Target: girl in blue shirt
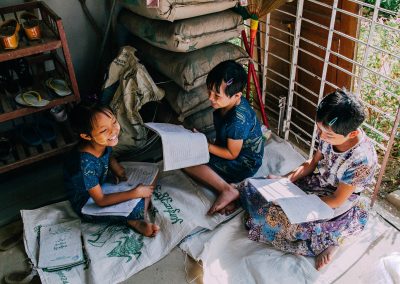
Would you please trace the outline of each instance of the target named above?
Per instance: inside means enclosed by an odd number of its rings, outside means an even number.
[[[101,187],[106,180],[112,176],[118,181],[126,179],[124,168],[117,162],[115,158],[110,157],[111,147],[117,145],[120,126],[118,122],[110,109],[106,107],[86,107],[78,104],[73,110],[71,114],[71,125],[79,134],[80,142],[75,152],[68,159],[65,164],[64,175],[65,186],[68,193],[71,204],[76,213],[88,221],[126,222],[130,226],[140,233],[148,237],[156,235],[159,230],[159,226],[145,221],[145,213],[147,210],[154,187],[150,185],[140,185],[128,191],[109,194],[104,194]],[[96,216],[82,215],[81,210],[86,203],[90,196],[99,207],[108,206],[116,204],[132,199],[143,198],[133,210],[130,215],[126,217],[112,216]]]

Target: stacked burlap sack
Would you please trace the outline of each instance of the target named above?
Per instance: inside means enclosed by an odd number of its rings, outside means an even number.
[[[207,75],[211,69],[221,62],[227,60],[234,60],[245,65],[249,59],[247,53],[240,47],[226,41],[239,36],[243,27],[243,18],[229,9],[236,5],[237,1],[226,0],[218,1],[190,1],[186,0],[174,1],[160,0],[159,9],[150,9],[146,7],[146,1],[134,1],[124,0],[123,4],[127,9],[122,10],[118,18],[118,23],[128,30],[133,36],[129,43],[137,49],[140,59],[144,64],[165,76],[168,83],[157,85],[165,91],[165,97],[172,108],[177,114],[179,120],[188,128],[195,128],[207,134],[213,133],[213,111],[208,100],[208,92],[205,84]]]

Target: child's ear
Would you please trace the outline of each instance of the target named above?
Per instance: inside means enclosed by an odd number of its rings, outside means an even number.
[[[234,95],[236,99],[237,98],[240,98],[242,96],[242,92],[239,92]]]
[[[87,134],[83,133],[81,133],[80,136],[82,139],[90,141],[92,140],[91,136]]]
[[[358,129],[357,130],[350,132],[348,135],[349,138],[354,138],[358,136],[360,132]]]

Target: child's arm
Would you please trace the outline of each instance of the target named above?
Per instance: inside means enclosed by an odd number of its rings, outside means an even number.
[[[336,190],[332,195],[320,197],[322,201],[323,201],[332,208],[336,208],[341,206],[349,197],[355,190],[356,186],[345,184],[340,182]]]
[[[226,148],[222,147],[212,144],[209,143],[208,146],[209,152],[214,155],[228,160],[233,160],[237,158],[238,157],[243,145],[243,140],[235,140],[227,138],[227,146]]]
[[[110,157],[110,161],[109,162],[110,164],[110,168],[112,172],[117,179],[117,183],[120,183],[118,182],[123,181],[127,180],[127,179],[124,167],[120,165],[114,157]]]
[[[286,177],[292,182],[309,175],[313,172],[318,164],[318,163],[322,158],[322,153],[318,150],[317,150],[312,159],[308,160],[301,165],[296,169],[284,176]]]
[[[129,200],[139,198],[146,198],[151,196],[154,190],[154,185],[140,185],[134,189],[125,192],[121,192],[108,194],[103,194],[102,190],[99,184],[89,190],[89,194],[93,199],[98,206],[102,207],[117,204]]]

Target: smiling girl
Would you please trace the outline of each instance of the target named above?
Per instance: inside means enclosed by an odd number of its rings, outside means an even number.
[[[145,214],[147,210],[154,187],[150,185],[140,185],[128,191],[109,194],[104,194],[100,186],[111,178],[117,181],[126,180],[124,168],[110,155],[112,147],[117,145],[120,126],[118,122],[110,109],[106,107],[96,106],[88,106],[78,105],[73,110],[71,114],[71,125],[80,138],[77,150],[66,160],[64,170],[64,179],[65,187],[68,193],[71,204],[76,213],[86,221],[101,222],[121,222],[126,223],[140,233],[148,237],[156,235],[159,230],[159,226],[145,221]],[[114,216],[96,216],[82,215],[81,210],[91,196],[97,205],[101,207],[117,204],[132,199],[142,198],[133,210],[130,215],[126,217]]]

